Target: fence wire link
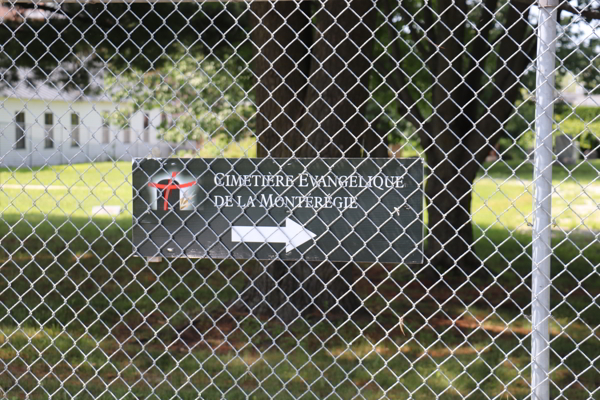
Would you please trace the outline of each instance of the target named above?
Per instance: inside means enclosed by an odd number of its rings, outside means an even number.
[[[600,1],[559,2],[552,8],[526,0],[440,1],[355,0],[209,2],[104,0],[100,2],[1,2],[0,8],[0,398],[13,399],[239,399],[600,399],[600,177]],[[307,253],[324,248],[309,243],[297,261],[284,261],[281,243],[250,247],[248,260],[210,252],[226,238],[216,227],[222,221],[232,225],[242,217],[223,208],[198,231],[190,216],[179,215],[180,228],[167,234],[174,255],[191,251],[174,240],[183,232],[207,248],[203,258],[168,257],[160,250],[140,258],[132,230],[142,222],[134,212],[133,174],[144,173],[149,181],[168,171],[146,174],[135,160],[180,158],[186,172],[197,157],[214,166],[225,158],[230,171],[240,170],[246,158],[286,158],[316,163],[333,158],[330,175],[341,158],[361,158],[356,167],[386,168],[372,159],[404,157],[424,159],[423,209],[412,224],[425,223],[423,239],[413,245],[424,250],[422,264],[384,262],[358,261],[357,255],[370,247],[343,245],[359,232],[382,233],[373,221],[383,208],[386,224],[410,206],[389,208],[380,200],[357,222],[343,213],[331,220],[318,213],[310,221],[324,225],[332,243],[327,261],[308,261]],[[260,261],[259,251],[271,249],[282,256]],[[272,224],[272,214],[264,212],[253,226]],[[177,205],[186,209],[189,199],[178,193]],[[342,252],[351,262],[329,262]],[[260,176],[260,159],[255,169],[242,172]]]

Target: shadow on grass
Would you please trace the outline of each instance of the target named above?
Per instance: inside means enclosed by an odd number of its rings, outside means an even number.
[[[489,270],[470,281],[439,280],[426,287],[415,277],[415,271],[402,265],[361,264],[355,267],[355,290],[374,317],[339,321],[313,312],[287,326],[272,318],[230,313],[226,305],[238,296],[256,270],[257,263],[228,260],[175,260],[152,264],[131,256],[130,220],[122,219],[47,218],[29,214],[22,221],[19,216],[5,215],[0,227],[0,388],[7,398],[172,398],[274,398],[323,398],[334,393],[345,400],[359,395],[368,398],[479,398],[506,395],[522,398],[529,396],[529,338],[532,326],[524,315],[530,314],[530,237],[493,228],[477,242],[477,251]],[[571,399],[588,398],[599,380],[598,365],[590,369],[590,360],[599,360],[600,346],[596,331],[600,323],[597,299],[600,283],[596,267],[600,262],[599,245],[579,236],[569,241],[556,237],[554,243],[551,338],[553,393]],[[196,321],[181,333],[172,328]]]

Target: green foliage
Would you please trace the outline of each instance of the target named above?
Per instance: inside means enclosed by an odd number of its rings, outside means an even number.
[[[554,119],[555,120],[553,136],[555,137],[562,134],[567,134],[579,142],[581,149],[587,150],[597,148],[600,141],[600,107],[580,107],[574,108],[567,104],[557,104],[555,108]],[[535,103],[530,100],[517,104],[517,111],[508,122],[505,127],[509,137],[501,140],[501,148],[505,149],[511,146],[515,142],[524,149],[532,149],[535,145],[534,123],[535,115]]]
[[[574,108],[563,103],[556,106],[555,109],[555,121],[561,121],[567,118],[574,118],[579,119],[585,122],[600,122],[600,107],[581,106],[581,107]]]
[[[600,143],[600,107],[578,107],[574,109],[567,105],[562,105],[555,109],[555,119],[558,123],[560,132],[567,134],[578,140],[582,149],[589,150],[597,148]]]
[[[46,8],[55,8],[56,12],[32,12],[33,18],[4,19],[0,25],[0,42],[2,46],[0,69],[3,73],[0,87],[6,82],[13,83],[19,78],[14,67],[31,68],[30,79],[55,82],[59,87],[63,85],[89,89],[90,80],[99,71],[107,67],[114,73],[132,68],[145,71],[163,66],[184,49],[191,54],[214,54],[220,58],[234,46],[243,57],[247,56],[248,45],[237,46],[246,39],[246,33],[236,25],[236,21],[244,27],[247,23],[244,13],[248,5],[237,3],[189,3],[137,3],[133,4],[119,3],[74,3],[48,4]],[[9,6],[26,15],[28,10],[38,8],[36,3],[17,3]]]
[[[243,86],[250,80],[234,63],[222,62],[216,59],[196,58],[187,55],[176,61],[170,61],[157,70],[144,73],[130,69],[117,77],[111,76],[106,79],[107,86],[112,93],[113,101],[120,103],[119,112],[112,115],[114,123],[123,127],[135,112],[156,109],[171,117],[172,121],[164,120],[158,127],[161,137],[167,141],[180,142],[185,140],[202,141],[214,136],[225,135],[235,138],[249,137],[253,130],[253,117],[255,110],[248,98]]]
[[[526,130],[519,138],[517,142],[519,146],[520,146],[525,149],[533,149],[535,146],[535,132],[532,130]]]
[[[509,119],[505,127],[512,137],[516,137],[524,131],[532,126],[533,121],[535,117],[535,103],[533,99],[528,99],[524,101],[519,101],[515,106],[516,113]]]
[[[578,28],[578,23],[582,20],[578,17],[569,16],[561,21],[568,34],[559,36],[557,50],[557,55],[561,61],[562,68],[557,69],[559,76],[564,75],[568,72],[576,76],[578,83],[591,93],[600,93],[600,59],[597,55],[600,44],[600,39],[595,35],[590,35],[586,29]],[[587,8],[583,1],[578,4],[581,9]]]
[[[560,15],[560,25],[565,34],[562,34],[557,37],[557,56],[560,61],[560,66],[557,70],[559,79],[567,74],[570,74],[577,77],[578,84],[582,86],[591,93],[600,93],[600,59],[598,56],[598,51],[600,44],[600,40],[596,34],[590,34],[590,30],[594,28],[596,22],[575,14],[562,12]],[[596,9],[597,5],[595,0],[579,0],[577,6],[580,10],[591,10]]]
[[[555,135],[562,134],[566,134],[579,141],[581,149],[593,149],[597,147],[600,139],[600,120],[592,123],[587,123],[575,117],[571,117],[561,121],[558,125],[558,129],[555,133]]]

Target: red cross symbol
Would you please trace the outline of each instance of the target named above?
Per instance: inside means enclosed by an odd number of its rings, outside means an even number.
[[[163,192],[164,200],[164,210],[168,210],[168,198],[170,193],[172,189],[180,189],[190,187],[197,183],[195,181],[179,185],[172,183],[178,172],[173,172],[171,177],[169,180],[168,184],[161,184],[150,182],[148,186],[160,189],[167,189]]]

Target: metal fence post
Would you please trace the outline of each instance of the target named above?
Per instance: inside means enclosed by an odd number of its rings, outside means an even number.
[[[550,307],[551,238],[552,164],[553,160],[552,143],[554,91],[554,77],[556,44],[556,8],[559,0],[539,0],[536,91],[536,103],[534,181],[535,186],[534,209],[534,224],[532,236],[532,400],[549,400],[549,323]]]

